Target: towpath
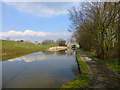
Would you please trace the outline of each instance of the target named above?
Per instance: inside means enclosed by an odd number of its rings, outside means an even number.
[[[92,88],[93,89],[112,90],[120,90],[120,74],[117,73],[112,70],[103,63],[98,60],[96,60],[90,56],[89,56],[83,51],[79,50],[80,55],[86,63],[87,63],[89,67],[89,72],[90,70],[89,74],[91,77],[90,83],[89,84],[87,88],[86,88],[87,90]]]

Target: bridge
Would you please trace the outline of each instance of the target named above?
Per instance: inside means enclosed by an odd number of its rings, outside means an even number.
[[[78,43],[75,42],[67,44],[68,47],[73,47],[74,46],[78,48],[80,47]]]

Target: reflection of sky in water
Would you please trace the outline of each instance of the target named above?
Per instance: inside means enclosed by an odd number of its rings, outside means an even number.
[[[12,59],[7,60],[9,61],[13,61],[12,62],[16,61],[20,61],[31,62],[36,61],[49,60],[55,60],[59,58],[62,60],[65,60],[66,58],[66,60],[70,58],[66,56],[67,57],[60,56],[56,56],[56,54],[51,55],[53,56],[49,55],[41,55],[40,51],[39,53],[32,54],[20,57]]]
[[[2,65],[3,75],[3,88],[38,88],[47,88],[45,87],[57,88],[59,87],[79,74],[77,66],[74,55],[75,54],[67,55],[67,52],[65,55],[61,54],[54,53],[52,54],[46,54],[40,52],[36,52],[38,53],[35,53],[21,57],[8,60],[9,61],[3,61]],[[30,63],[25,63],[28,62]]]
[[[30,62],[37,61],[46,60],[48,58],[44,55],[38,55],[40,54],[36,55],[33,54],[29,55],[28,55],[16,58],[7,60],[9,61],[13,61],[11,62],[17,61],[21,61]]]
[[[31,62],[36,61],[49,60],[55,60],[59,58],[62,60],[66,60],[70,58],[66,56],[66,57],[64,55],[64,57],[61,55],[61,52],[52,53],[54,54],[52,56],[47,54],[46,56],[44,52],[44,55],[42,52],[38,52],[36,53],[35,53],[24,56],[12,59],[7,60],[12,62],[16,61],[20,61]],[[62,53],[63,55],[67,54],[69,57],[70,55],[68,55],[69,53],[70,52],[64,51],[61,51],[65,53]],[[48,53],[50,53],[49,51]],[[71,56],[72,54],[73,54],[72,52]],[[57,54],[57,55],[56,56],[56,54]]]

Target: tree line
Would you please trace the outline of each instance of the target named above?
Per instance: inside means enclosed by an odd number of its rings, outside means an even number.
[[[47,44],[51,45],[55,45],[64,46],[66,45],[66,40],[62,39],[59,39],[55,41],[53,40],[46,40],[42,41],[43,46],[44,45],[49,45]]]
[[[49,45],[53,45],[66,46],[66,40],[62,39],[59,39],[55,41],[50,39],[45,39],[47,40],[43,40],[41,43],[37,41],[35,41],[35,45],[36,44]],[[31,43],[29,40],[17,40],[17,42],[22,42]]]
[[[80,9],[76,9],[75,7],[71,10],[69,10],[70,15],[70,19],[72,23],[71,24],[69,31],[73,31],[73,36],[83,49],[89,51],[94,52],[97,56],[98,57],[102,59],[109,59],[113,58],[118,57],[118,40],[120,40],[119,36],[120,18],[119,13],[120,15],[120,2],[93,2],[91,3],[82,3],[81,7]]]

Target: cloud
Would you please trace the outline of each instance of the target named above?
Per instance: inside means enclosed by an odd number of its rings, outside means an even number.
[[[68,2],[58,2],[60,3],[57,2],[53,2],[55,3],[51,2],[46,2],[42,3],[44,2],[39,2],[35,3],[34,1],[34,3],[30,2],[24,3],[26,2],[18,2],[20,3],[16,2],[17,3],[13,2],[14,3],[11,2],[7,3],[9,2],[4,2],[8,5],[11,5],[12,6],[18,10],[22,12],[31,14],[35,16],[42,17],[50,17],[58,15],[63,15],[68,13],[68,9],[74,6],[78,6],[81,5],[77,2],[72,2],[74,3]]]
[[[31,30],[26,30],[22,32],[20,31],[14,31],[2,32],[1,31],[0,36],[5,37],[18,36],[36,36],[40,37],[51,36],[66,35],[71,34],[67,32],[61,33],[56,33],[42,32],[38,32]]]
[[[52,33],[42,32],[37,32],[30,30],[26,30],[22,32],[20,31],[13,31],[3,32],[1,35],[4,37],[9,36],[7,37],[16,36],[36,36],[43,37]]]
[[[13,31],[4,32],[0,32],[0,37],[3,39],[9,38],[13,40],[17,40],[21,39],[33,41],[39,40],[42,41],[46,39],[51,39],[55,40],[61,38],[65,39],[71,36],[71,33],[69,32],[55,33],[45,32],[39,31],[39,32],[32,30],[26,30],[22,32],[23,31],[19,31],[11,30]]]

